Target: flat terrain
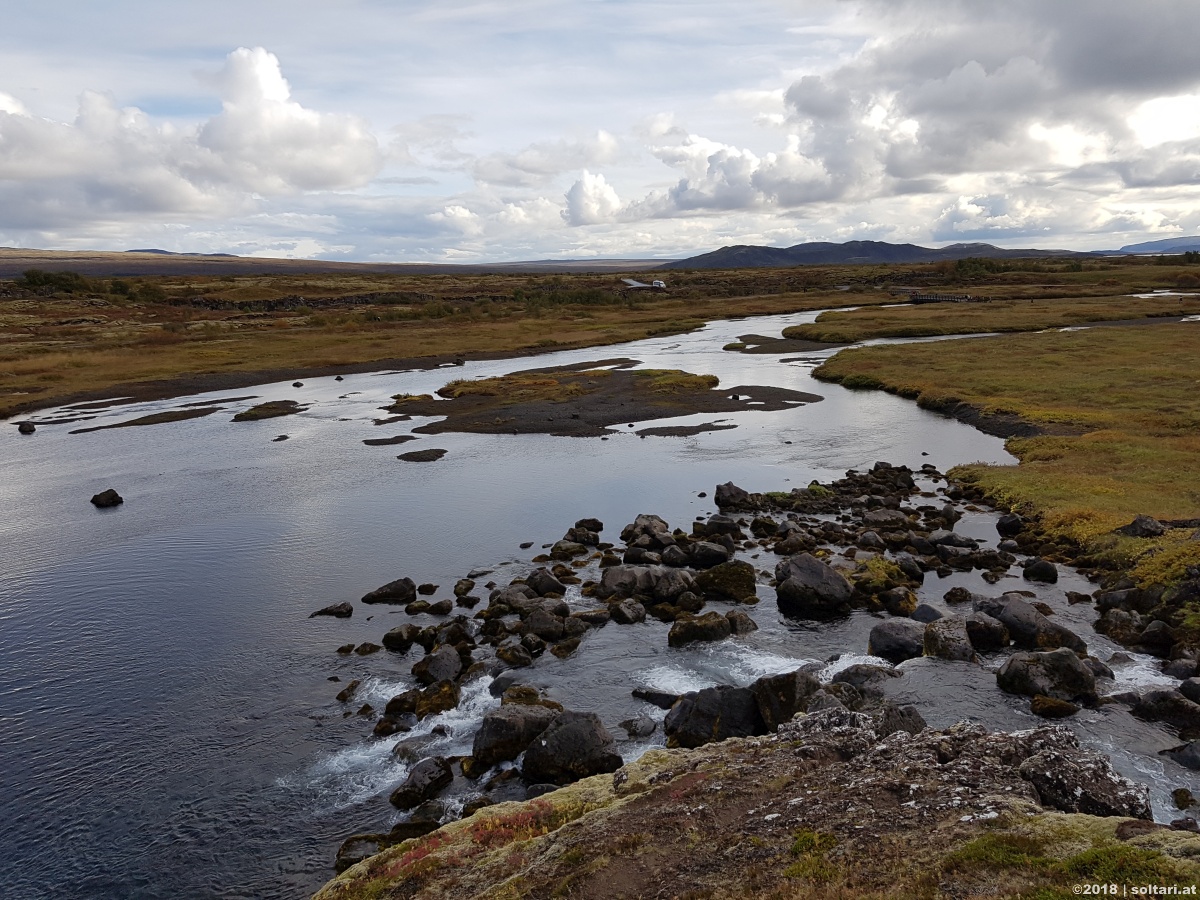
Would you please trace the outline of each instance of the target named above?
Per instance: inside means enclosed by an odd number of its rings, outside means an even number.
[[[605,345],[691,330],[712,319],[802,311],[855,303],[883,303],[890,296],[866,281],[853,296],[832,286],[833,272],[814,280],[812,273],[748,271],[673,274],[668,292],[626,291],[617,275],[411,275],[199,276],[126,279],[55,275],[39,279],[51,283],[0,282],[0,418],[65,402],[117,396],[151,399],[293,378],[424,365],[432,367],[463,358],[513,356],[567,348]]]
[[[1003,332],[1035,331],[1113,321],[1162,319],[1200,313],[1200,295],[1170,295],[1136,298],[1124,294],[1116,296],[1029,300],[1000,300],[978,303],[942,303],[880,308],[863,308],[822,313],[814,323],[786,328],[784,333],[787,338],[834,343],[848,343],[879,338],[896,338]]]
[[[383,273],[352,264],[313,263],[338,270],[301,272],[300,261],[281,261],[275,273],[237,274],[240,258],[163,256],[156,254],[40,254],[29,251],[0,251],[0,262],[35,270],[33,277],[0,281],[0,418],[52,405],[120,395],[148,399],[298,377],[446,363],[455,359],[521,355],[555,349],[613,344],[657,334],[686,332],[714,319],[897,302],[894,290],[962,291],[999,298],[1082,302],[1085,297],[1120,305],[1127,293],[1200,285],[1200,267],[1138,259],[996,261],[976,260],[909,266],[817,266],[788,269],[672,271],[666,292],[625,291],[620,274],[650,281],[654,271],[543,273],[388,267]],[[84,263],[95,256],[99,267],[130,261],[166,274],[143,276],[94,275]],[[748,350],[785,353],[811,345],[751,343]],[[939,305],[925,315],[944,320],[951,307]]]

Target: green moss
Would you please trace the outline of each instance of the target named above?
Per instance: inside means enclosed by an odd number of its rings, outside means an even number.
[[[837,846],[837,838],[833,835],[814,831],[802,830],[794,834],[794,841],[789,851],[796,860],[783,872],[786,877],[803,879],[816,882],[831,882],[838,874],[838,869],[827,859],[827,854]]]
[[[876,556],[857,566],[852,576],[852,580],[859,589],[869,594],[877,594],[897,586],[908,583],[908,578],[896,563],[882,556]]]
[[[990,870],[1012,868],[1043,871],[1052,866],[1052,860],[1043,856],[1044,842],[1036,838],[1021,834],[997,833],[987,834],[973,840],[945,858],[942,866],[947,872],[982,868]]]

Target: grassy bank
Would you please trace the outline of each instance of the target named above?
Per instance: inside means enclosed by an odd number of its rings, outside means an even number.
[[[1182,323],[968,339],[959,341],[859,348],[841,352],[815,372],[817,377],[855,388],[879,388],[914,399],[928,408],[945,408],[960,400],[985,413],[1013,414],[1043,429],[1042,435],[1009,439],[1008,448],[1021,462],[1016,466],[963,465],[952,474],[978,486],[992,501],[1037,519],[1044,535],[1067,551],[1131,571],[1142,584],[1168,583],[1181,577],[1187,565],[1200,564],[1200,544],[1183,528],[1154,539],[1123,538],[1111,533],[1141,513],[1161,519],[1190,519],[1200,514],[1200,324]]]
[[[397,277],[360,275],[123,279],[62,278],[45,284],[0,283],[0,417],[54,404],[62,398],[133,383],[216,373],[310,370],[425,357],[495,355],[610,344],[691,330],[712,319],[824,309],[848,303],[846,292],[804,283],[789,272],[673,274],[670,293],[623,292],[616,276],[438,275]],[[856,293],[853,303],[885,303],[887,293]]]
[[[1200,314],[1200,296],[1169,296],[1139,299],[1123,295],[1110,297],[1082,297],[1051,299],[998,300],[985,303],[937,304],[883,308],[862,308],[822,313],[813,324],[793,326],[784,330],[785,337],[835,343],[848,343],[877,338],[895,338],[999,332],[1023,332],[1088,324],[1095,322]]]

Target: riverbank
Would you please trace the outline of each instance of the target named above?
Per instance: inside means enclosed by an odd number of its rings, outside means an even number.
[[[1016,466],[959,465],[951,474],[977,488],[980,497],[1030,520],[1041,552],[1101,572],[1113,585],[1127,578],[1130,585],[1159,598],[1137,612],[1165,622],[1189,649],[1200,645],[1200,606],[1183,596],[1172,605],[1170,592],[1194,575],[1200,563],[1200,545],[1191,522],[1200,516],[1200,472],[1194,464],[1199,447],[1200,402],[1195,375],[1200,365],[1196,323],[1178,323],[1149,328],[1131,327],[968,339],[951,344],[909,344],[860,348],[842,352],[817,369],[814,377],[859,389],[882,389],[973,423],[998,415],[1013,425],[1007,447],[1021,462]],[[1163,524],[1121,532],[1139,516],[1147,516]]]

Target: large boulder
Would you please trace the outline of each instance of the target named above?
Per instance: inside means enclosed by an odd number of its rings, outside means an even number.
[[[759,710],[757,699],[751,689],[723,685],[684,694],[670,711],[664,721],[668,747],[683,747],[692,748],[731,737],[741,737],[766,733],[766,725]]]
[[[411,671],[415,678],[423,685],[430,685],[444,681],[455,681],[462,672],[463,668],[460,654],[453,646],[443,645],[414,664]]]
[[[525,577],[525,583],[541,597],[552,593],[561,596],[566,593],[566,586],[546,568],[542,567],[535,570]]]
[[[1064,812],[1104,817],[1117,816],[1151,820],[1152,813],[1146,789],[1114,774],[1105,757],[1080,749],[1076,743],[1076,747],[1050,746],[1025,759],[1018,767],[1019,774],[1035,789],[1041,804]]]
[[[1013,642],[1022,649],[1037,650],[1055,649],[1064,647],[1080,653],[1086,653],[1086,643],[1073,632],[1049,619],[1021,597],[1014,594],[1006,594],[999,598],[978,597],[973,604],[973,608],[1001,622],[1007,628]]]
[[[1167,529],[1163,523],[1152,517],[1138,514],[1130,524],[1115,529],[1115,533],[1133,537],[1142,538],[1158,537],[1165,533]]]
[[[614,739],[596,714],[564,711],[530,745],[526,751],[522,767],[522,776],[527,782],[535,784],[547,783],[562,785],[593,775],[614,772],[623,764],[621,756],[616,752]]]
[[[1058,579],[1057,567],[1050,561],[1039,558],[1030,558],[1023,568],[1023,576],[1026,580],[1043,583],[1056,583]]]
[[[405,605],[416,600],[417,594],[416,586],[411,578],[404,577],[388,583],[370,592],[363,596],[361,602],[370,604],[377,603],[385,603]]]
[[[1096,698],[1095,676],[1074,652],[1065,647],[1047,652],[1018,652],[1005,661],[997,673],[997,684],[1003,690],[1012,693],[1034,696],[1041,694],[1057,699],[1071,701],[1077,700],[1092,701]]]
[[[1142,695],[1134,705],[1132,709],[1133,714],[1145,720],[1163,722],[1178,728],[1190,731],[1200,730],[1200,705],[1188,699],[1177,690],[1152,690]]]
[[[612,604],[609,609],[611,620],[619,624],[635,624],[644,621],[646,616],[645,606],[635,600],[628,599]]]
[[[908,619],[895,618],[881,622],[873,627],[869,635],[867,654],[885,659],[894,664],[898,664],[906,660],[922,656],[924,651],[925,624]]]
[[[779,725],[792,719],[797,713],[806,711],[810,699],[821,687],[820,682],[810,672],[798,670],[793,672],[766,676],[758,679],[749,686],[756,702],[766,730],[775,731]]]
[[[925,627],[923,637],[923,651],[925,656],[954,661],[978,662],[978,658],[968,635],[966,621],[962,616],[950,615],[929,623]]]
[[[625,526],[620,533],[621,540],[627,544],[631,544],[640,537],[645,536],[655,537],[659,535],[669,534],[670,528],[667,522],[657,515],[641,514],[635,518],[634,522]]]
[[[749,493],[731,482],[727,482],[716,486],[714,494],[714,500],[717,507],[723,509],[752,508],[753,503]]]
[[[975,611],[965,617],[966,628],[969,640],[976,651],[983,652],[989,652],[1003,649],[1009,645],[1010,639],[1008,629],[1002,622],[983,612]]]
[[[382,643],[385,648],[397,652],[406,653],[417,639],[421,632],[420,628],[410,622],[390,630],[383,635]]]
[[[471,753],[475,769],[483,771],[501,761],[514,759],[555,720],[559,713],[545,706],[518,704],[504,704],[504,705],[485,714],[479,730],[475,736]]]
[[[668,644],[672,647],[681,647],[694,642],[723,640],[732,634],[732,624],[726,616],[714,611],[700,616],[681,616],[675,620],[668,635]]]
[[[390,802],[398,808],[404,810],[411,809],[434,797],[443,789],[453,782],[453,774],[449,761],[440,757],[431,757],[422,760],[415,765],[405,780],[391,795]]]
[[[699,569],[708,569],[728,562],[731,556],[730,551],[722,544],[706,541],[696,541],[688,547],[688,556],[693,566]]]
[[[754,566],[740,559],[719,564],[700,573],[695,578],[695,590],[707,600],[738,602],[756,602],[756,578]]]
[[[804,618],[827,618],[842,614],[848,611],[854,588],[845,577],[820,560],[808,553],[800,553],[782,560],[775,568],[777,600],[781,612],[786,615]]]

